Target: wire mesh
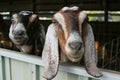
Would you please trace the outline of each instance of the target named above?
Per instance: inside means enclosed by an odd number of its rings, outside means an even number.
[[[120,37],[116,38],[118,39],[113,39],[113,40],[108,42],[101,46],[98,50],[98,60],[99,58],[98,62],[99,60],[98,65],[99,67],[105,69],[113,70],[118,71],[120,71]]]

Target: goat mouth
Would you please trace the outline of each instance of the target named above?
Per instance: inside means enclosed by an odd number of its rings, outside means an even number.
[[[20,38],[18,39],[14,39],[13,42],[14,43],[17,45],[21,45],[26,41],[28,40],[25,38]]]
[[[20,45],[25,41],[17,40],[12,41],[17,45]]]
[[[24,42],[26,40],[22,38],[18,39],[14,39],[15,42],[20,43]]]
[[[83,56],[84,52],[83,53],[83,49],[79,51],[78,50],[75,54],[74,52],[72,53],[68,53],[67,56],[68,57],[70,61],[75,62],[76,62],[80,61]]]
[[[24,36],[14,36],[14,39],[18,41],[24,39]]]
[[[82,56],[68,56],[69,60],[73,62],[77,62],[80,61],[81,57]]]
[[[26,40],[28,38],[25,36],[14,36],[14,40],[18,42],[20,42]]]

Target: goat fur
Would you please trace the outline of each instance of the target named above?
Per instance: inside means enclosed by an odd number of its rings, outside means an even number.
[[[12,17],[12,22],[9,32],[9,36],[12,41],[18,49],[22,52],[26,53],[33,54],[41,56],[43,48],[45,37],[45,31],[44,27],[40,24],[39,19],[37,15],[32,13],[28,11],[21,11],[21,12],[13,14]],[[24,33],[20,33],[21,30]],[[15,38],[16,35],[19,38]],[[21,34],[18,34],[19,33]]]
[[[87,16],[88,15],[84,12],[79,10],[78,7],[74,6],[75,7],[65,7],[63,8],[55,14],[54,15],[53,19],[53,23],[50,24],[48,28],[47,35],[46,33],[46,38],[44,48],[42,54],[42,58],[45,64],[45,66],[44,64],[45,70],[43,74],[43,77],[47,79],[51,79],[55,77],[57,73],[58,69],[59,63],[61,60],[64,62],[70,61],[75,62],[79,62],[84,55],[85,65],[86,69],[89,74],[95,77],[101,77],[102,75],[102,74],[99,70],[96,65],[97,65],[97,56],[94,41],[94,37],[92,29],[90,25],[91,24],[88,24],[86,20]],[[71,46],[68,44],[72,43],[72,46]],[[78,43],[82,44],[80,45],[76,44]],[[78,48],[79,46],[81,48]],[[74,45],[75,42],[75,47]],[[76,50],[77,47],[78,49]],[[62,55],[63,57],[60,56]],[[72,18],[74,19],[71,19]],[[75,24],[72,24],[73,23]],[[72,50],[71,48],[72,47]]]

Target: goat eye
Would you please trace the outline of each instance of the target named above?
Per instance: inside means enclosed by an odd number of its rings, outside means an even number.
[[[52,20],[52,23],[56,25],[58,24],[58,21],[56,20]]]
[[[55,26],[57,26],[60,31],[64,32],[62,28],[62,27],[57,20],[53,19],[52,22]]]
[[[11,19],[13,25],[15,22],[15,20],[13,19]]]

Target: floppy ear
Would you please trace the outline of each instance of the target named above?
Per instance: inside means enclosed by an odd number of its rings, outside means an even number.
[[[18,22],[18,17],[17,13],[16,13],[12,15],[12,20],[15,20],[13,21]]]
[[[85,65],[88,73],[95,77],[101,77],[102,75],[102,74],[97,67],[97,55],[95,47],[94,35],[93,34],[92,28],[89,24],[85,22],[82,27],[83,37],[84,44],[85,48],[84,59],[85,57]]]
[[[95,42],[94,44],[95,40],[94,42],[94,37],[91,25],[88,24],[86,20],[87,20],[87,15],[83,10],[81,13],[80,11],[79,17],[80,31],[82,34],[84,44],[85,50],[84,56],[85,64],[87,71],[89,74],[95,77],[99,77],[102,76],[102,73],[98,70],[97,65],[97,55],[95,47]]]
[[[29,21],[28,25],[29,25],[33,24],[31,23],[35,21],[35,20],[38,16],[36,14],[32,14],[29,19]]]
[[[57,34],[55,30],[55,28],[53,24],[51,24],[48,28],[47,35],[46,33],[46,38],[44,48],[42,54],[42,59],[45,65],[44,64],[45,70],[43,74],[43,77],[47,79],[51,79],[55,77],[57,73],[58,69],[59,60],[58,45],[58,38]]]

